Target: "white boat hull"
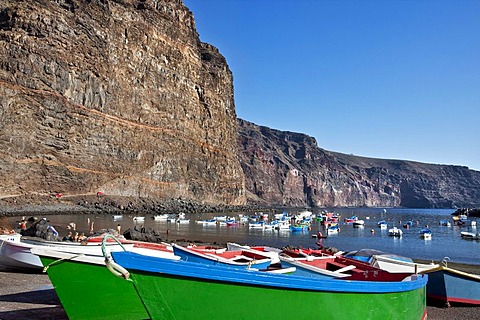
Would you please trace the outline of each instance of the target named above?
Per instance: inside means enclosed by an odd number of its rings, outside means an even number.
[[[382,255],[373,255],[371,265],[380,269],[385,270],[392,273],[418,273],[427,271],[438,267],[438,264],[424,264],[401,260]]]
[[[38,248],[78,255],[85,255],[103,257],[102,247],[101,243],[89,243],[86,245],[74,242],[66,242],[46,241],[27,239],[19,241],[0,240],[0,267],[7,269],[29,271],[41,271],[43,266],[38,256],[31,253],[31,249]],[[175,259],[173,251],[166,251],[136,247],[134,242],[120,245],[116,243],[106,243],[106,252],[127,250],[141,254],[154,256],[164,258]]]
[[[31,254],[29,246],[25,246],[20,243],[17,243],[6,240],[0,240],[0,267],[5,269],[14,270],[39,271],[43,268],[42,264],[39,257]]]

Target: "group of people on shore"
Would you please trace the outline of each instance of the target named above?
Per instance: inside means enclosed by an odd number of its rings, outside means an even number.
[[[83,232],[79,234],[79,232],[75,232],[75,234],[74,236],[72,232],[69,232],[66,236],[62,238],[62,241],[80,242],[87,240],[87,236]]]

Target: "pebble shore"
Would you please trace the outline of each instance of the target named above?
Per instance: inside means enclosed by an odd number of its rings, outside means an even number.
[[[45,274],[30,274],[4,271],[0,270],[0,319],[5,320],[16,320],[20,319],[39,320],[67,320],[68,318],[57,296],[47,275]],[[472,307],[456,307],[444,308],[428,306],[428,320],[478,319],[480,308]],[[95,319],[94,314],[91,319]]]

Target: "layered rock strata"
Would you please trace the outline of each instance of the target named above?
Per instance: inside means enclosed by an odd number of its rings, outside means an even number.
[[[431,208],[476,207],[480,206],[480,172],[460,166],[427,164],[409,161],[377,159],[361,157],[332,152],[319,148],[314,138],[303,134],[276,130],[254,124],[243,120],[239,120],[239,153],[246,179],[246,188],[251,192],[250,199],[263,203],[291,206],[333,207],[350,206],[373,206]]]
[[[180,1],[132,0],[117,1],[85,0],[54,1],[44,0],[5,0],[0,3],[0,187],[1,196],[29,194],[63,194],[63,196],[100,193],[115,196],[193,199],[202,203],[245,204],[244,176],[237,157],[236,142],[237,134],[232,75],[224,58],[214,46],[200,42],[192,13]]]

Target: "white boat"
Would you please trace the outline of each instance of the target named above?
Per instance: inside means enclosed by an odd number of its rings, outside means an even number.
[[[240,222],[245,223],[247,223],[249,221],[249,217],[248,216],[240,215],[239,214],[239,218]]]
[[[124,215],[118,214],[117,215],[113,215],[113,220],[116,221],[122,220],[123,216]]]
[[[360,219],[357,220],[352,223],[353,227],[364,227],[365,223],[365,221]]]
[[[133,219],[134,221],[141,222],[145,220],[145,217],[143,216],[137,216],[133,217]]]
[[[275,229],[275,225],[273,224],[266,223],[265,225],[264,223],[264,230],[273,230]]]
[[[461,236],[463,239],[472,240],[480,240],[480,233],[476,232],[478,233],[463,231],[461,232]]]
[[[286,212],[282,212],[284,213],[280,213],[274,214],[274,219],[277,220],[285,219],[288,215]]]
[[[102,246],[101,242],[89,242],[85,243],[64,241],[49,241],[38,238],[18,237],[17,235],[14,240],[5,240],[0,237],[0,267],[7,269],[25,271],[41,271],[43,266],[38,256],[31,253],[31,249],[38,248],[79,255],[83,255],[103,257]],[[125,240],[121,245],[115,242],[107,242],[106,247],[108,252],[114,251],[125,250],[147,255],[156,256],[162,258],[174,258],[173,250],[168,246],[155,243],[149,243],[138,241]]]
[[[171,215],[167,214],[158,214],[160,215],[154,215],[153,218],[155,221],[166,221],[169,217]]]
[[[217,220],[215,219],[210,219],[206,220],[197,220],[196,223],[201,224],[203,224],[205,226],[216,226],[217,224]]]
[[[310,219],[313,213],[314,212],[312,212],[308,210],[305,210],[300,212],[294,217],[298,220],[309,219]]]
[[[287,220],[275,220],[271,222],[271,225],[273,225],[274,229],[279,230],[283,230],[281,229],[288,230],[289,230],[290,224],[291,223]]]
[[[176,223],[183,224],[188,224],[190,223],[190,219],[178,219],[177,218]]]
[[[169,246],[165,247],[169,249],[160,248],[164,245],[157,243],[150,243],[137,241],[133,241],[133,243],[128,244],[121,243],[123,244],[108,242],[105,247],[107,256],[110,252],[119,251],[127,251],[137,253],[143,255],[160,258],[174,260],[180,260],[180,257],[173,254],[173,249]],[[105,257],[102,251],[102,243],[96,243],[95,247],[100,249],[99,254],[80,254],[75,251],[67,251],[57,250],[60,248],[53,246],[34,246],[29,249],[30,254],[38,258],[38,255],[45,255],[62,259],[66,259],[85,262],[89,263],[105,265]]]
[[[0,234],[0,240],[6,240],[16,242],[20,242],[21,236],[22,238],[21,234],[17,233],[12,233],[8,234]]]
[[[373,255],[371,261],[371,265],[380,269],[388,271],[392,273],[417,273],[424,272],[429,270],[434,269],[439,267],[439,265],[433,263],[429,264],[415,263],[411,258],[390,254],[382,254],[378,255]]]
[[[21,237],[16,236],[14,240],[8,240],[0,239],[0,266],[6,269],[25,270],[35,270],[40,271],[43,267],[43,266],[39,258],[31,253],[29,249],[36,247],[48,248],[52,250],[80,254],[97,255],[102,256],[101,247],[99,243],[93,243],[85,245],[78,242],[71,242],[49,241],[38,239],[32,239],[20,236]],[[113,245],[108,249],[121,249],[120,245]],[[126,246],[133,247],[134,244]]]
[[[265,223],[263,221],[259,221],[257,222],[250,222],[249,224],[249,228],[252,229],[262,229],[263,231]]]
[[[397,237],[401,237],[403,235],[403,231],[402,230],[397,228],[398,227],[394,227],[388,230],[389,237],[390,236]]]
[[[378,227],[382,230],[384,230],[388,228],[388,225],[386,221],[382,220],[383,221],[380,221],[377,223]]]
[[[451,226],[451,222],[447,220],[440,220],[439,225],[441,226],[445,226],[449,227]]]

